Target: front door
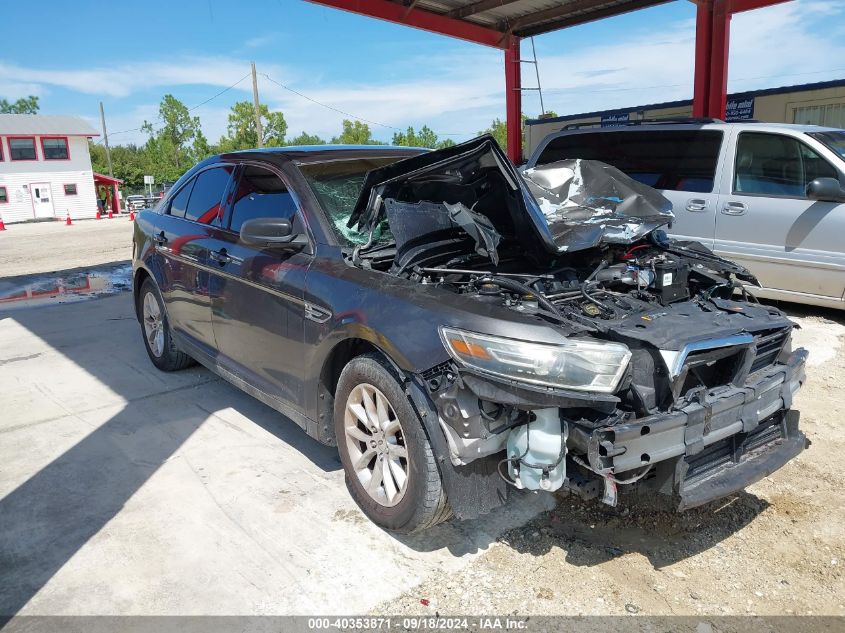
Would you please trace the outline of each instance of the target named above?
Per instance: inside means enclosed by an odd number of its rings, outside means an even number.
[[[211,284],[212,322],[220,356],[218,362],[264,392],[284,401],[299,412],[304,410],[304,357],[305,277],[313,258],[309,249],[297,251],[258,248],[241,242],[238,236],[243,222],[251,218],[282,217],[290,219],[295,233],[305,233],[306,229],[295,201],[282,179],[270,169],[254,165],[244,165],[230,208],[228,228],[216,232],[217,237],[210,246],[210,264],[213,269]]]
[[[48,218],[53,219],[55,216],[50,183],[35,183],[30,185],[30,189],[34,213],[34,218],[39,219]]]
[[[845,228],[845,204],[808,200],[805,193],[807,184],[817,177],[841,178],[838,171],[813,148],[794,136],[775,133],[742,131],[732,141],[732,157],[723,178],[716,223],[715,251],[742,264],[757,276],[763,287],[783,293],[798,293],[839,300],[845,290],[845,255],[841,239]]]

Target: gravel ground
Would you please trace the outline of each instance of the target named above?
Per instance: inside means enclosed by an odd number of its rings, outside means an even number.
[[[132,223],[125,214],[110,220],[79,220],[68,226],[60,221],[6,225],[6,231],[0,232],[0,278],[42,273],[120,262],[129,262],[131,255]]]
[[[655,504],[611,507],[570,497],[561,498],[557,507],[520,528],[510,531],[458,574],[437,573],[415,589],[376,608],[373,613],[434,614],[496,613],[523,616],[552,615],[845,615],[845,529],[845,506],[842,502],[842,456],[845,444],[839,428],[845,412],[842,399],[845,376],[845,314],[783,305],[803,327],[795,335],[796,346],[803,345],[812,352],[807,381],[794,406],[802,412],[802,428],[812,442],[811,447],[787,466],[732,498],[680,514]]]

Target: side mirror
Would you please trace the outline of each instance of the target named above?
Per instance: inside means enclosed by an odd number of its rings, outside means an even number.
[[[255,218],[243,222],[240,232],[240,239],[244,244],[260,247],[291,249],[301,249],[309,243],[305,234],[293,234],[291,220],[281,218]]]
[[[840,202],[845,201],[845,192],[836,178],[824,177],[815,179],[808,184],[806,190],[806,197],[811,200],[834,202]]]

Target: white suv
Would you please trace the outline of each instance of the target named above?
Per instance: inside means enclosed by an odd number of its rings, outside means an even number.
[[[669,231],[676,238],[698,240],[726,258],[745,264],[759,279],[764,288],[753,291],[757,296],[845,309],[845,130],[805,125],[754,123],[645,123],[623,127],[566,129],[544,138],[527,163],[528,168],[567,158],[593,159],[609,163],[637,180],[658,189],[672,201],[676,218]]]

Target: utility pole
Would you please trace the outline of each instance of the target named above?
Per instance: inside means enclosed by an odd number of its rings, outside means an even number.
[[[258,90],[256,68],[255,63],[251,61],[251,67],[254,103],[257,140],[257,145],[259,148],[263,147],[263,131],[261,122]]]
[[[103,102],[99,103],[100,108],[101,120],[107,163],[109,175],[110,177],[114,177],[111,158],[104,112]]]

